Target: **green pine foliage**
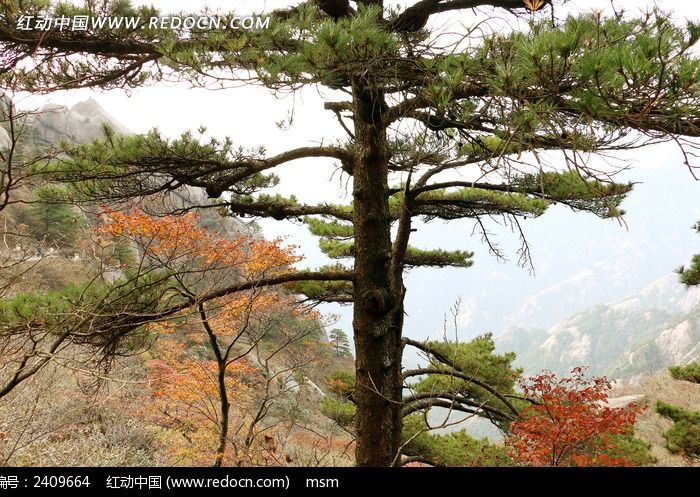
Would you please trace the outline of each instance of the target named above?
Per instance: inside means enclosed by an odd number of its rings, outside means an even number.
[[[56,246],[60,248],[70,248],[74,247],[86,225],[84,216],[71,205],[66,203],[50,201],[52,194],[48,188],[42,188],[35,191],[33,199],[27,208],[19,211],[18,221],[28,227],[29,233],[34,239],[42,241],[47,244]]]
[[[346,281],[302,281],[294,283],[291,287],[295,293],[303,295],[312,300],[329,301],[333,302],[348,303],[352,302],[353,296],[353,287],[351,283]],[[345,269],[340,263],[323,266],[318,270],[323,271],[336,271]]]
[[[682,266],[679,270],[681,277],[681,282],[686,285],[691,286],[700,285],[700,255],[694,255],[691,261],[690,266],[686,268]]]
[[[354,403],[327,396],[322,399],[320,407],[321,413],[335,422],[342,427],[350,428],[354,422],[356,411],[356,407]]]
[[[463,430],[442,434],[432,433],[426,429],[424,421],[420,415],[412,415],[404,420],[404,426],[403,430],[405,443],[404,454],[411,460],[422,462],[435,466],[464,467],[493,467],[514,466],[513,462],[504,446],[493,443],[486,439],[475,439]]]
[[[660,401],[655,405],[658,413],[674,421],[674,425],[664,433],[668,449],[673,453],[696,459],[700,459],[700,411],[691,411]],[[700,383],[700,363],[696,362],[682,366],[675,366],[668,368],[673,379],[695,383]],[[700,284],[700,254],[694,256],[689,267],[679,267],[678,272],[682,283],[688,286],[694,286]],[[700,27],[694,27],[696,36],[700,36]],[[700,234],[700,221],[694,227]]]
[[[569,171],[561,173],[545,172],[535,175],[527,175],[515,180],[515,187],[531,191],[539,190],[552,202],[560,202],[574,209],[587,210],[602,218],[619,217],[625,213],[619,208],[626,195],[632,190],[632,184],[605,183],[598,180],[585,180],[578,171]]]
[[[479,408],[508,409],[493,393],[475,384],[473,380],[483,381],[505,395],[515,395],[515,383],[522,370],[512,368],[513,354],[495,354],[492,336],[487,334],[465,343],[429,342],[425,343],[439,355],[442,361],[432,361],[427,367],[436,371],[421,376],[410,384],[409,394],[405,398],[406,406],[410,407],[414,401],[424,399],[426,394],[435,394],[435,400],[455,395],[455,406],[462,405]],[[437,466],[508,466],[513,464],[504,447],[484,439],[480,440],[473,438],[464,429],[445,434],[435,431],[441,427],[429,424],[427,412],[432,408],[427,404],[424,409],[413,411],[404,417],[403,438],[404,448],[402,452],[407,461],[417,461]],[[321,406],[322,413],[345,428],[351,428],[356,412],[353,396],[355,385],[355,375],[345,371],[335,371],[325,379],[330,393],[323,400]],[[476,410],[477,414],[488,419],[502,429],[507,429],[507,419],[498,420],[492,412]],[[519,409],[525,405],[524,400],[510,399]],[[467,379],[455,377],[455,372],[463,373]],[[446,366],[445,362],[453,363],[453,367]]]
[[[74,343],[90,345],[107,354],[117,354],[149,345],[149,339],[145,333],[143,316],[157,312],[164,296],[168,294],[171,283],[168,273],[154,271],[142,274],[128,269],[122,277],[111,284],[102,283],[96,279],[83,284],[71,284],[61,289],[43,293],[31,291],[22,292],[9,299],[0,301],[0,334],[9,337],[31,330],[39,336],[68,334]]]
[[[118,238],[112,245],[111,248],[113,261],[120,267],[133,267],[138,263],[136,252],[126,239],[122,238]]]
[[[352,398],[352,394],[355,387],[356,379],[354,373],[344,370],[337,370],[332,372],[326,377],[325,381],[330,394],[323,398],[320,407],[321,413],[335,422],[342,427],[350,429],[354,420],[356,412],[356,407]]]
[[[689,267],[681,266],[677,271],[680,275],[681,282],[688,286],[700,285],[700,254],[693,256]],[[695,230],[700,234],[700,221],[695,226]]]
[[[680,408],[662,401],[658,401],[656,405],[656,409],[658,413],[674,421],[674,425],[663,434],[670,452],[690,458],[700,458],[700,411],[693,411]]]
[[[700,363],[695,362],[684,366],[674,366],[669,368],[670,374],[674,379],[686,381],[696,383],[700,383]]]
[[[624,458],[628,462],[630,466],[637,467],[650,466],[658,461],[651,452],[651,444],[635,436],[633,428],[631,431],[623,434],[616,434],[608,435],[615,448],[605,454],[613,458]]]
[[[306,217],[304,220],[310,232],[316,236],[337,239],[348,239],[353,237],[354,232],[351,224],[347,223],[342,223],[338,221],[326,221],[321,219],[310,217]]]
[[[429,346],[440,353],[452,366],[446,366],[445,361],[431,360],[430,368],[441,374],[428,374],[412,385],[412,389],[418,394],[445,392],[447,398],[453,393],[470,400],[475,406],[490,407],[508,413],[510,408],[491,392],[474,382],[451,374],[452,371],[458,371],[489,386],[504,395],[514,395],[516,382],[522,372],[521,368],[514,368],[512,364],[515,359],[515,353],[496,354],[494,341],[491,334],[486,334],[470,341],[462,343],[444,342],[428,342]],[[481,411],[477,414],[490,419],[499,427],[506,428],[508,423],[507,419],[495,419],[490,417],[488,412]],[[517,399],[513,399],[514,406],[522,406]]]
[[[661,415],[674,421],[674,425],[664,433],[668,449],[673,453],[696,459],[700,458],[700,411],[686,409],[661,401],[657,401],[656,410]],[[676,366],[669,368],[672,377],[677,380],[700,383],[700,364],[692,363],[684,366]]]
[[[184,179],[196,177],[213,182],[221,180],[220,172],[212,172],[215,165],[226,166],[244,158],[248,161],[263,157],[265,150],[261,148],[247,150],[235,145],[230,138],[204,140],[201,136],[207,131],[201,127],[197,133],[185,132],[179,137],[174,139],[165,138],[155,129],[143,135],[118,136],[110,125],[104,124],[103,137],[84,144],[62,143],[62,149],[71,159],[35,167],[38,172],[68,186],[54,193],[53,197],[77,202],[96,198],[107,199],[120,199],[143,193],[152,193],[160,191],[168,180],[166,174]],[[258,173],[229,185],[235,195],[245,195],[262,188],[274,187],[278,181],[277,175]],[[210,191],[212,197],[220,196],[221,192]],[[235,166],[229,172],[236,176]]]
[[[465,210],[469,210],[475,216],[491,213],[506,213],[537,217],[543,214],[548,205],[548,201],[517,193],[505,193],[469,187],[455,190],[435,190],[418,194],[417,201],[421,214],[428,220],[435,218],[449,219],[463,217]]]

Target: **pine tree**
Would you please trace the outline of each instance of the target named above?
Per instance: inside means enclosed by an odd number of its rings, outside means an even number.
[[[647,141],[677,140],[678,135],[700,136],[700,65],[691,52],[700,37],[700,26],[678,27],[668,15],[656,10],[637,18],[586,13],[559,21],[553,15],[535,13],[546,5],[565,3],[530,0],[418,0],[404,10],[391,9],[383,0],[331,0],[306,1],[271,14],[269,29],[169,31],[157,28],[73,31],[22,31],[15,28],[19,14],[157,16],[151,7],[133,7],[125,0],[82,6],[11,0],[0,6],[0,80],[32,92],[89,87],[130,88],[172,76],[197,84],[260,84],[275,92],[294,91],[305,86],[321,86],[346,93],[348,99],[325,102],[325,108],[336,116],[348,139],[339,143],[297,148],[269,157],[262,148],[242,149],[228,139],[204,141],[188,133],[172,141],[155,132],[136,137],[107,136],[104,141],[65,150],[73,159],[52,170],[58,179],[74,183],[76,195],[93,200],[122,200],[171,190],[183,185],[202,187],[232,215],[306,220],[327,254],[353,263],[249,282],[259,286],[303,281],[298,290],[319,301],[352,303],[357,379],[356,464],[378,466],[396,463],[402,435],[402,350],[411,343],[402,338],[406,270],[413,267],[469,267],[471,251],[422,250],[409,245],[415,221],[472,219],[494,251],[485,222],[494,216],[519,229],[518,219],[541,216],[549,205],[558,203],[605,218],[621,216],[620,203],[631,188],[587,167],[591,155],[640,146]],[[311,204],[268,192],[277,184],[276,167],[300,159],[336,160],[353,181],[349,205]],[[430,20],[440,13],[456,14],[480,6],[497,13],[529,17],[527,30],[504,33],[486,23],[455,38],[432,27]],[[526,245],[520,253],[527,261]]]
[[[44,241],[48,244],[60,247],[73,247],[79,234],[80,228],[84,225],[80,215],[75,212],[72,206],[64,204],[58,204],[47,202],[37,199],[25,211],[20,213],[20,220],[30,226],[32,237]]]
[[[342,330],[338,328],[334,328],[329,332],[328,336],[333,354],[337,357],[352,357],[352,353],[349,342],[347,334]]]
[[[700,254],[693,256],[691,263],[689,267],[681,266],[678,270],[682,284],[690,286],[700,285]],[[700,234],[700,221],[695,226],[695,230]]]
[[[689,459],[700,460],[700,411],[684,409],[662,401],[657,401],[656,408],[658,413],[674,421],[674,425],[664,433],[668,449],[673,453],[681,455]],[[677,380],[695,383],[700,383],[700,364],[692,363],[685,366],[677,366],[669,368],[672,377]]]

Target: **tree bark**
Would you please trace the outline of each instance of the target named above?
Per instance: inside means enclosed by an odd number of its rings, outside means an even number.
[[[387,466],[401,462],[398,454],[401,438],[401,395],[402,391],[401,356],[402,297],[393,290],[391,274],[392,253],[388,196],[388,156],[386,130],[382,122],[381,113],[386,107],[383,94],[357,82],[353,86],[355,113],[355,154],[353,166],[353,213],[355,248],[354,310],[353,325],[356,350],[356,386],[354,397],[357,404],[356,427],[356,465],[361,466]]]
[[[213,466],[218,467],[222,466],[227,446],[227,442],[229,423],[230,404],[227,395],[225,379],[226,367],[225,363],[218,363],[217,374],[220,407],[219,434],[219,438],[216,457]]]
[[[226,385],[226,377],[227,361],[222,352],[218,342],[217,337],[208,320],[207,314],[203,303],[199,303],[198,307],[202,323],[209,339],[210,345],[215,356],[217,365],[217,385],[219,396],[219,433],[217,450],[215,460],[212,466],[217,467],[222,466],[227,446],[227,441],[229,425],[230,401],[229,403]]]

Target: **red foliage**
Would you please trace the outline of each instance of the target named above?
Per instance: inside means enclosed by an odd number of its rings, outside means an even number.
[[[521,464],[535,466],[628,466],[632,464],[626,457],[612,455],[619,451],[615,436],[631,432],[637,415],[644,409],[634,403],[620,408],[609,408],[607,404],[611,383],[604,377],[585,378],[585,368],[574,368],[568,377],[558,379],[554,374],[549,372],[523,380],[521,385],[526,396],[537,402],[523,411],[521,420],[511,424],[512,435],[506,440],[513,458]]]

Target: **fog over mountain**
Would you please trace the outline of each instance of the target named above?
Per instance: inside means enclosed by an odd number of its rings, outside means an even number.
[[[659,154],[662,162],[651,167],[643,164],[623,174],[624,179],[638,183],[624,204],[624,226],[615,221],[605,221],[586,214],[576,214],[562,207],[554,207],[539,219],[522,223],[532,255],[535,273],[517,267],[514,261],[498,262],[477,240],[452,229],[446,243],[453,248],[458,235],[466,247],[475,247],[475,266],[465,271],[447,270],[438,273],[437,283],[419,273],[410,277],[409,309],[414,309],[409,322],[409,333],[425,337],[427,327],[435,335],[441,333],[435,310],[448,311],[450,292],[463,295],[459,319],[460,337],[465,338],[488,331],[494,332],[500,349],[517,351],[520,365],[532,373],[547,367],[563,374],[576,365],[590,365],[594,373],[625,377],[655,370],[670,364],[697,359],[700,327],[696,318],[700,295],[697,289],[689,290],[680,284],[674,270],[700,250],[700,239],[690,227],[700,218],[700,185],[682,164],[668,160]],[[513,255],[517,236],[500,231],[499,236]],[[662,146],[655,149],[669,152],[667,157],[674,157],[673,148]],[[435,231],[433,243],[446,237]]]
[[[678,283],[676,275],[667,275],[657,280],[639,292],[613,304],[600,304],[591,307],[546,329],[529,329],[514,327],[498,335],[497,339],[500,349],[514,351],[518,354],[518,364],[529,373],[536,373],[544,368],[564,375],[573,367],[580,365],[589,365],[592,374],[609,376],[618,379],[629,378],[652,373],[668,365],[688,363],[700,359],[700,289],[687,290]]]

